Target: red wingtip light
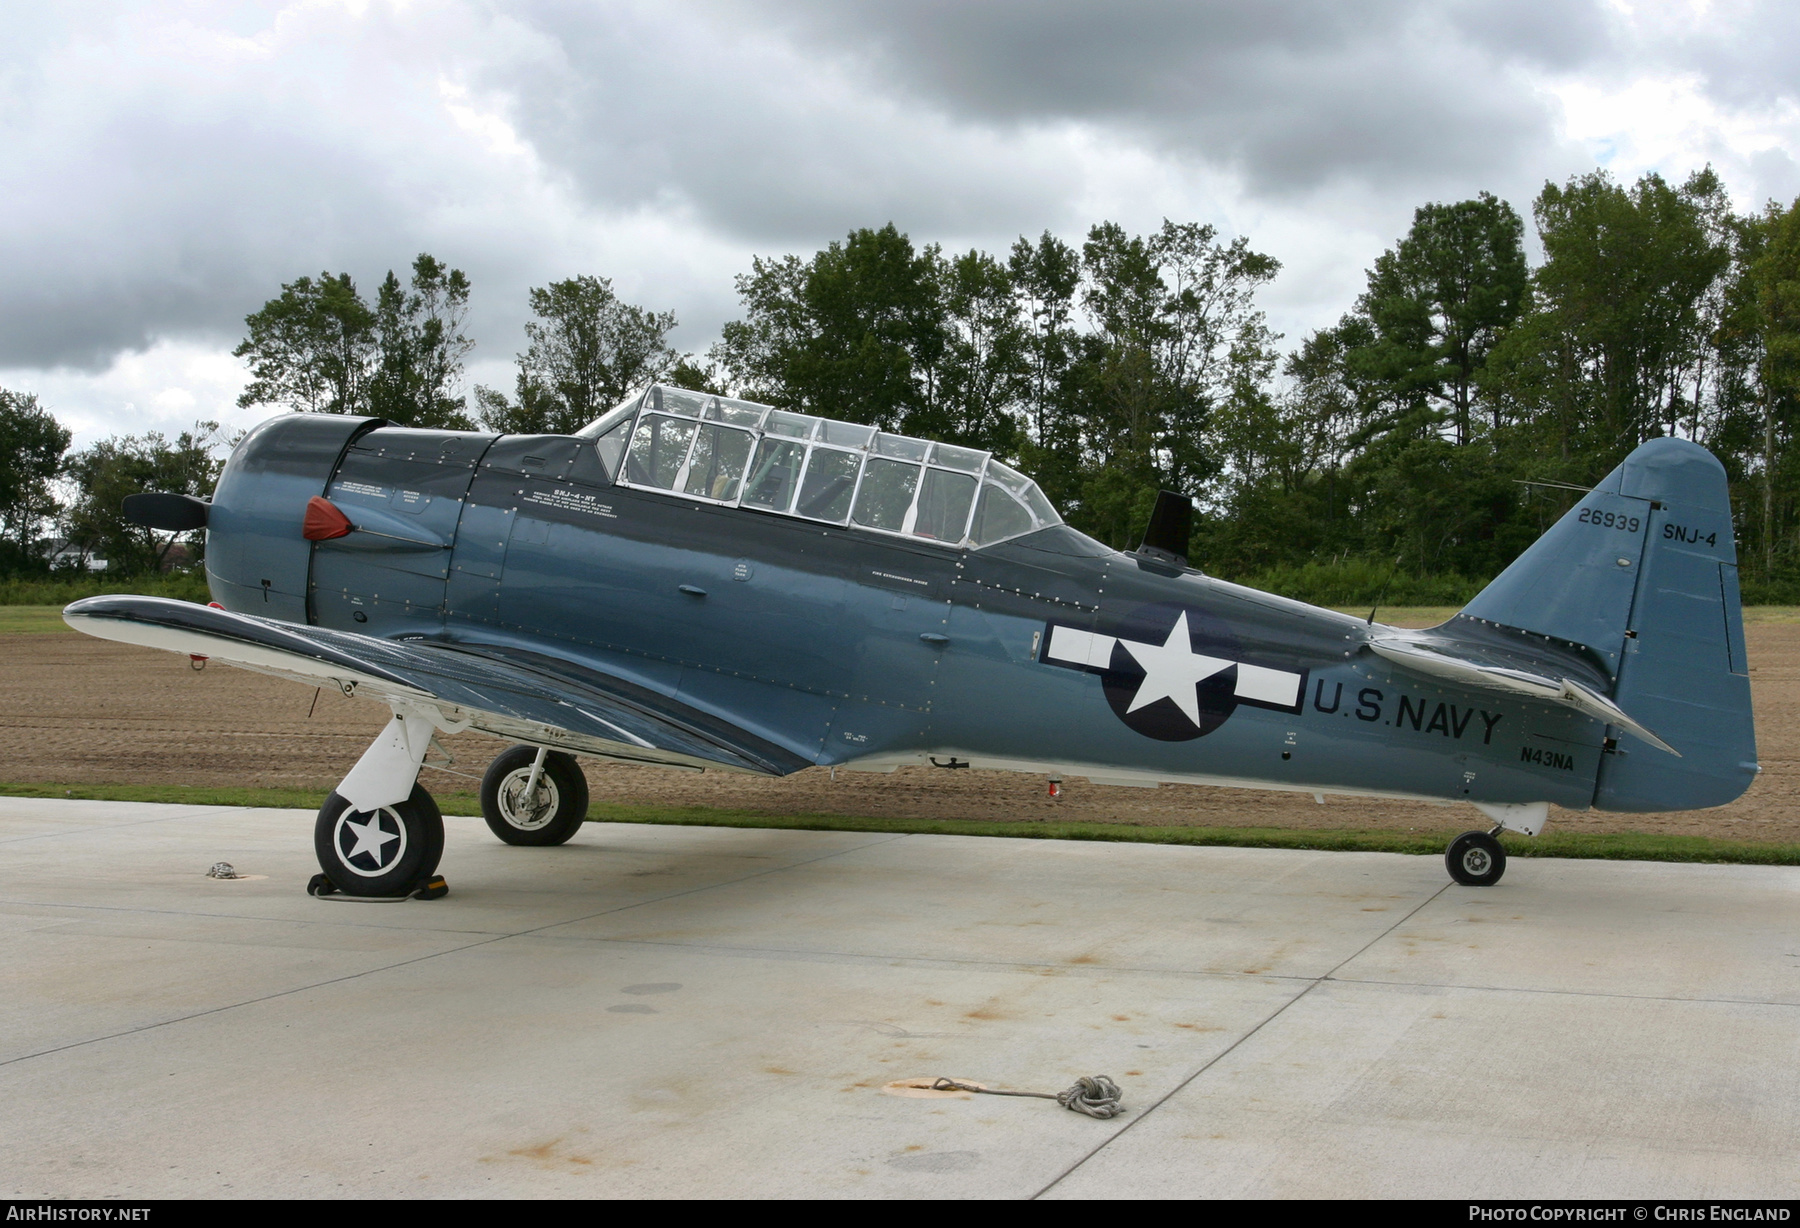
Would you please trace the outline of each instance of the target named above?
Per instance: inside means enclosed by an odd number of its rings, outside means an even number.
[[[303,538],[312,541],[320,541],[338,538],[348,535],[354,526],[345,514],[328,500],[315,496],[308,500],[303,523]]]

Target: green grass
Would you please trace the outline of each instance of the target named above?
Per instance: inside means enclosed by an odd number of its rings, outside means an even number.
[[[1369,851],[1440,856],[1456,828],[1422,832],[1147,826],[1085,822],[1027,821],[1008,822],[873,818],[827,814],[778,815],[733,809],[599,804],[591,808],[589,822],[908,834],[926,834],[1343,851]],[[1552,833],[1534,839],[1508,834],[1502,840],[1512,856],[1784,865],[1800,865],[1800,844],[1766,844],[1638,833]],[[0,795],[314,810],[323,802],[323,793],[303,790],[166,786],[0,784]],[[447,815],[479,815],[476,795],[460,792],[433,795]]]
[[[61,618],[62,607],[57,605],[0,605],[0,634],[22,634],[70,631],[69,627]]]
[[[1383,606],[1376,609],[1375,617],[1379,622],[1390,625],[1423,627],[1436,625],[1448,620],[1458,612],[1458,607],[1442,606]],[[1334,608],[1339,612],[1364,620],[1370,613],[1370,606],[1359,607],[1338,606]]]
[[[1744,620],[1748,623],[1787,623],[1800,622],[1800,607],[1789,605],[1762,605],[1760,606],[1744,606],[1743,611]]]
[[[102,573],[71,578],[0,580],[0,606],[61,606],[85,597],[113,594],[145,595],[202,602],[209,600],[207,583],[203,572],[172,572],[164,576],[108,577]]]
[[[318,810],[326,794],[316,790],[267,788],[148,785],[0,784],[0,796],[69,798],[92,800]],[[433,794],[446,813],[479,814],[479,800],[472,794]],[[451,802],[462,799],[463,809],[451,809]]]

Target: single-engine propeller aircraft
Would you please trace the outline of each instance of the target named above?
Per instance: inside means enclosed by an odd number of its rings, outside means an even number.
[[[1493,885],[1506,868],[1500,830],[1537,835],[1550,805],[1632,812],[1714,807],[1738,798],[1758,772],[1725,473],[1705,449],[1671,437],[1643,443],[1456,616],[1431,630],[1402,630],[1213,579],[1186,565],[1190,503],[1165,492],[1137,551],[1117,552],[1066,526],[1033,482],[987,453],[726,398],[655,385],[572,436],[511,436],[392,427],[377,419],[294,413],[261,423],[233,451],[211,501],[158,493],[132,497],[126,510],[140,525],[206,532],[211,606],[134,596],[98,596],[66,607],[68,624],[96,636],[197,656],[386,703],[394,716],[318,813],[314,890],[403,895],[432,879],[444,845],[441,815],[416,778],[435,732],[477,729],[514,743],[487,768],[480,796],[489,827],[511,844],[558,845],[580,828],[588,801],[576,755],[685,769],[783,775],[814,764],[877,771],[918,763],[1085,777],[1103,783],[1189,782],[1474,804],[1488,822],[1451,842],[1446,864],[1458,883]]]

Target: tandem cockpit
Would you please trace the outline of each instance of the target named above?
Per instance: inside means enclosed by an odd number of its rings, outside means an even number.
[[[984,451],[879,431],[873,427],[797,413],[726,397],[654,384],[576,433],[596,442],[600,457],[619,485],[671,494],[718,506],[742,508],[961,547],[981,548],[1063,522],[1034,482]]]

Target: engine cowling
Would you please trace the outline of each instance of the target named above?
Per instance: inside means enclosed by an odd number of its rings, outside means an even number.
[[[207,518],[206,568],[212,599],[226,609],[305,624],[308,620],[307,599],[312,543],[301,535],[301,521],[310,498],[323,495],[346,450],[356,438],[383,425],[383,419],[329,414],[294,413],[273,418],[252,429],[233,451],[219,480]]]

